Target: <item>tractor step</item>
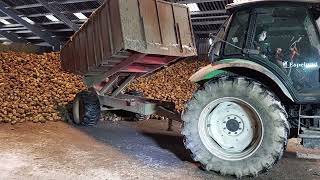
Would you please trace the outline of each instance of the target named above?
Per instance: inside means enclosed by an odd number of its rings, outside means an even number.
[[[318,128],[306,129],[308,128],[302,128],[303,133],[298,136],[302,139],[302,145],[306,148],[320,148],[320,129]]]
[[[292,138],[294,139],[290,139],[288,145],[288,151],[296,154],[296,157],[302,159],[319,160],[320,160],[320,149],[318,148],[309,148],[303,147],[302,143],[300,138]]]

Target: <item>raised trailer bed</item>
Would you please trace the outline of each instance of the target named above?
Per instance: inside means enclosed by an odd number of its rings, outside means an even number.
[[[62,65],[65,70],[79,75],[83,75],[86,85],[92,89],[96,94],[103,110],[109,110],[120,109],[141,114],[148,115],[164,109],[158,106],[159,103],[167,107],[169,103],[158,102],[147,100],[140,97],[125,95],[123,91],[132,80],[151,73],[168,64],[184,58],[197,55],[190,18],[190,14],[188,8],[183,5],[170,3],[158,0],[108,0],[100,8],[96,10],[85,24],[81,28],[66,44],[61,52]]]

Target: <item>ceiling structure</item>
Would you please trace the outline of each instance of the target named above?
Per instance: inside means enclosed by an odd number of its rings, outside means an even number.
[[[27,42],[42,46],[51,46],[58,50],[61,43],[65,42],[74,32],[78,30],[94,10],[98,8],[102,4],[104,0],[0,0],[0,41],[5,42]],[[166,1],[188,4],[192,11],[191,16],[194,31],[197,38],[208,38],[210,33],[215,34],[221,25],[228,17],[224,9],[227,4],[232,2],[232,0],[168,0]]]

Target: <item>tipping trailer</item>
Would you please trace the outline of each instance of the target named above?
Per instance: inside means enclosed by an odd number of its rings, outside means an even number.
[[[195,42],[190,19],[190,13],[186,5],[174,4],[159,0],[108,0],[99,8],[95,11],[84,25],[71,38],[65,45],[61,52],[62,67],[66,70],[72,73],[84,76],[84,83],[92,90],[89,92],[83,92],[77,95],[74,103],[73,114],[75,122],[84,125],[91,125],[96,124],[100,116],[101,110],[123,110],[144,115],[150,115],[156,112],[167,112],[172,117],[176,115],[174,112],[167,110],[159,105],[172,107],[170,103],[152,101],[131,95],[123,94],[123,91],[130,82],[137,78],[151,73],[168,64],[184,58],[197,55],[195,46]]]

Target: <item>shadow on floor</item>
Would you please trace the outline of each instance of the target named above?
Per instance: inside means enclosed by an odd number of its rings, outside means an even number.
[[[183,137],[179,136],[168,135],[162,134],[148,133],[144,133],[142,134],[153,139],[161,148],[166,149],[171,152],[175,154],[180,160],[185,161],[191,162],[195,163],[191,157],[191,155],[190,157],[191,152],[185,148],[183,141]]]
[[[154,131],[151,129],[144,130],[145,124],[140,125],[137,128],[134,123],[121,122],[117,123],[105,122],[107,123],[101,123],[95,127],[75,127],[100,142],[104,143],[109,147],[115,148],[128,157],[128,161],[131,158],[148,167],[155,168],[173,168],[186,169],[191,170],[185,167],[189,167],[186,162],[191,162],[193,167],[198,167],[195,172],[200,174],[200,176],[213,177],[220,179],[230,179],[233,177],[222,177],[216,174],[212,174],[211,172],[200,171],[200,166],[191,159],[189,151],[184,148],[183,141],[183,137],[176,133],[169,133],[157,126],[157,124],[151,127],[157,127]],[[283,157],[283,159],[268,172],[260,175],[257,179],[277,179],[281,180],[288,179],[294,179],[304,177],[307,179],[313,179],[318,176],[313,175],[317,170],[317,162],[303,160],[301,159],[297,159],[294,152],[286,152]],[[252,178],[243,178],[247,180]],[[106,151],[106,157],[108,152]]]
[[[95,127],[82,127],[76,126],[77,130],[78,129],[99,141],[104,143],[111,147],[115,148],[129,156],[138,160],[149,166],[153,166],[178,167],[184,166],[183,161],[193,162],[189,152],[185,148],[183,144],[183,138],[180,136],[170,135],[158,133],[152,133],[137,129],[133,126],[129,125],[128,126],[126,122],[122,122],[118,124],[109,122],[101,123]]]

